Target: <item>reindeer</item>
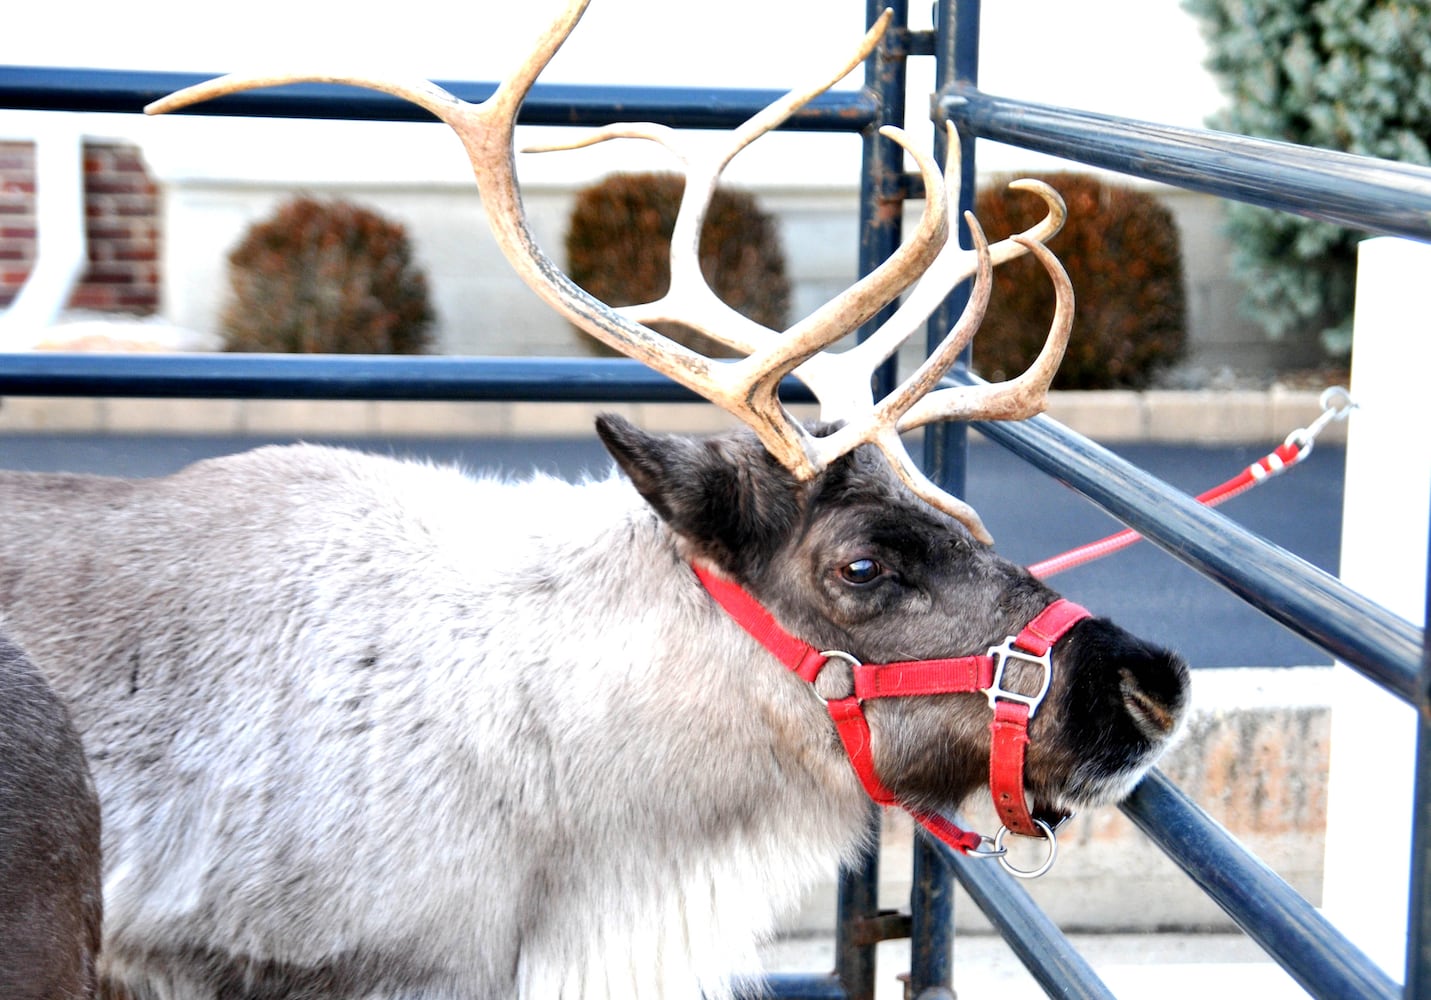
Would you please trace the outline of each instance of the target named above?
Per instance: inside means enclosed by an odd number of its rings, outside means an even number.
[[[899,434],[945,419],[1022,418],[1040,410],[1069,331],[1072,290],[1044,240],[1062,224],[1062,200],[1044,185],[1025,184],[1049,206],[1043,223],[992,248],[975,225],[972,251],[948,239],[949,188],[938,166],[889,128],[918,164],[928,195],[916,232],[882,267],[785,332],[763,329],[722,306],[700,279],[695,240],[708,197],[729,157],[851,70],[877,45],[887,14],[837,72],[761,112],[706,159],[684,153],[678,136],[652,125],[612,126],[584,141],[630,136],[664,143],[687,163],[669,296],[615,310],[582,293],[537,247],[523,216],[512,155],[517,107],[585,7],[574,0],[537,42],[531,58],[482,105],[465,104],[430,84],[351,77],[226,77],[158,102],[156,112],[252,86],[318,78],[377,88],[413,100],[453,128],[469,154],[493,232],[513,266],[548,304],[609,345],[660,370],[741,418],[747,429],[703,440],[655,435],[610,415],[595,427],[620,472],[575,484],[539,477],[518,484],[420,463],[300,444],[200,462],[167,478],[129,481],[73,475],[0,474],[0,607],[71,706],[96,774],[105,813],[105,975],[139,997],[727,997],[733,972],[756,967],[755,946],[814,879],[854,857],[867,836],[870,800],[909,809],[932,835],[973,856],[998,857],[1006,833],[1044,838],[1051,854],[1062,815],[1122,797],[1174,736],[1187,697],[1184,663],[1072,604],[996,553],[976,512],[929,481],[903,449]],[[995,262],[1033,252],[1060,290],[1047,344],[1028,372],[1004,384],[952,389],[938,383],[980,323]],[[933,356],[886,399],[873,400],[869,376],[957,281],[975,273],[969,308]],[[958,827],[948,812],[987,784],[1004,826],[993,839]],[[675,318],[743,355],[720,363],[661,338],[648,324]],[[793,374],[821,399],[822,419],[806,426],[779,403],[778,384]],[[904,303],[873,338],[840,353],[828,348],[908,289]]]
[[[62,703],[21,649],[0,630],[0,995],[9,1000],[79,1000],[95,996],[101,931],[100,806],[81,742]]]

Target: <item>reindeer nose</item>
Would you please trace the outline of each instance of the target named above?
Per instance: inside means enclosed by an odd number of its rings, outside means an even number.
[[[1119,689],[1124,707],[1140,731],[1151,740],[1161,741],[1170,736],[1177,726],[1186,700],[1187,668],[1180,658],[1166,651],[1149,649],[1133,663],[1121,666],[1119,672]]]

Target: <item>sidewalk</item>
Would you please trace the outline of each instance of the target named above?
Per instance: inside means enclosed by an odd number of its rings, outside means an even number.
[[[1308,995],[1254,943],[1241,934],[1156,934],[1071,935],[1069,939],[1114,995],[1125,1000],[1197,1000],[1208,997],[1222,997],[1234,1000],[1253,996],[1261,1000],[1304,1000]],[[953,978],[956,995],[971,1000],[996,997],[1000,1000],[1046,1000],[1047,995],[1001,938],[989,934],[966,934],[955,936]],[[823,972],[833,968],[833,942],[827,938],[808,937],[782,940],[766,948],[762,954],[768,972]],[[878,946],[876,1000],[903,1000],[903,982],[897,977],[908,969],[909,942],[897,941]]]

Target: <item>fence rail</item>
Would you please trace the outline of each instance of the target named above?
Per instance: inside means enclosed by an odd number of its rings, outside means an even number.
[[[785,94],[781,91],[757,89],[707,89],[668,87],[626,87],[538,83],[522,106],[520,123],[532,125],[609,125],[615,107],[623,118],[690,128],[731,129]],[[0,66],[0,109],[139,114],[147,104],[176,91],[221,75],[125,70]],[[430,113],[400,98],[344,85],[308,83],[237,93],[174,112],[182,115],[408,122],[436,122]],[[782,127],[790,130],[856,132],[876,121],[880,108],[867,91],[828,91],[794,114]],[[496,90],[495,82],[433,81],[460,99],[479,104]]]
[[[987,422],[976,425],[981,433],[1084,496],[1173,555],[1288,628],[1315,643],[1407,702],[1416,702],[1424,632],[1347,587],[1331,575],[1263,539],[1139,469],[1105,449],[1043,416],[1016,424]],[[966,372],[955,377],[955,383],[973,383],[979,380]]]
[[[1423,240],[1431,239],[1431,170],[1418,166],[1220,132],[1183,128],[997,97],[957,84],[940,97],[940,111],[967,133],[1142,178],[1322,220],[1354,229]]]
[[[1396,998],[1402,990],[1299,894],[1248,851],[1158,771],[1146,776],[1121,809],[1301,985],[1314,996],[1332,1000],[1361,997]]]
[[[350,400],[618,402],[692,402],[701,397],[639,363],[625,358],[554,358],[272,355],[152,355],[140,354],[104,355],[44,352],[0,354],[0,395],[103,396],[126,398],[208,398]],[[782,399],[805,403],[814,399],[802,384],[788,379],[782,386]]]

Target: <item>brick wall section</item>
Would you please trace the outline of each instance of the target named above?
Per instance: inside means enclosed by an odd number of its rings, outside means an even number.
[[[6,305],[13,300],[28,274],[33,261],[35,237],[35,203],[34,148],[32,143],[0,142],[0,305]]]
[[[69,308],[152,315],[159,306],[159,243],[157,190],[136,147],[115,143],[85,143],[84,157],[87,240],[89,263],[68,304]],[[0,306],[8,305],[18,293],[33,264],[36,251],[36,186],[34,145],[29,142],[0,142]]]

